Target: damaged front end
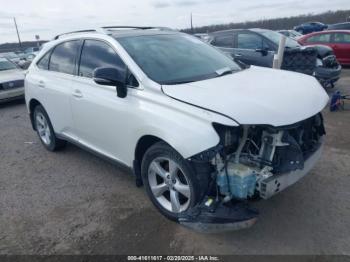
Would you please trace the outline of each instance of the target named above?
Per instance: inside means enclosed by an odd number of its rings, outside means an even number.
[[[258,199],[267,199],[295,183],[309,172],[319,158],[321,153],[325,132],[322,114],[317,114],[316,116],[289,126],[275,127],[264,125],[247,125],[239,127],[229,127],[214,123],[214,127],[220,137],[220,142],[218,146],[188,159],[201,174],[205,170],[211,179],[211,183],[203,202],[198,206],[185,213],[178,221],[183,225],[202,232],[216,232],[246,228],[252,226],[257,220],[258,212],[248,206],[247,200]]]

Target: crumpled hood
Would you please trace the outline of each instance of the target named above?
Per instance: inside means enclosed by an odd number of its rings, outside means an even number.
[[[225,115],[233,119],[240,124],[263,124],[275,126],[283,126],[293,124],[313,116],[320,112],[326,106],[329,99],[327,94],[315,78],[303,74],[280,70],[252,66],[251,68],[229,75],[207,80],[178,85],[166,85],[162,86],[163,92],[172,98]]]
[[[17,80],[24,80],[25,76],[25,71],[23,70],[17,69],[13,69],[15,70],[8,70],[0,71],[0,83],[2,83]]]

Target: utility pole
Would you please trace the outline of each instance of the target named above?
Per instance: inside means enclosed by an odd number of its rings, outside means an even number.
[[[16,21],[16,19],[14,16],[14,22],[17,34],[19,44],[20,48],[21,49],[22,49],[22,45],[19,33]]]
[[[193,31],[193,15],[191,11],[190,21],[191,25],[191,33],[195,33]]]

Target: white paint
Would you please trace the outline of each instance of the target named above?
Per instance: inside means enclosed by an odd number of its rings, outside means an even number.
[[[212,126],[214,122],[230,126],[241,124],[253,124],[286,125],[303,120],[321,111],[326,104],[328,97],[314,78],[296,73],[254,67],[231,75],[190,84],[163,87],[166,94],[162,93],[162,87],[147,77],[117,41],[106,35],[93,33],[71,35],[45,45],[42,52],[36,57],[31,66],[25,82],[27,107],[32,99],[37,99],[45,108],[56,132],[111,158],[118,160],[131,167],[134,159],[135,149],[138,142],[145,135],[155,136],[165,141],[178,151],[185,159],[219,144],[219,137]],[[115,50],[128,66],[140,83],[139,88],[129,88],[127,97],[123,99],[119,98],[114,87],[97,85],[90,79],[37,69],[36,63],[47,50],[60,42],[81,37],[87,37],[107,41]],[[78,88],[82,96],[77,98],[74,94]],[[188,102],[184,103],[168,96]]]

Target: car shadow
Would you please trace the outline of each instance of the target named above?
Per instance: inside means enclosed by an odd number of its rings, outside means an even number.
[[[16,106],[25,104],[25,101],[23,97],[22,99],[20,99],[9,101],[1,102],[0,105],[0,109],[7,107]]]

